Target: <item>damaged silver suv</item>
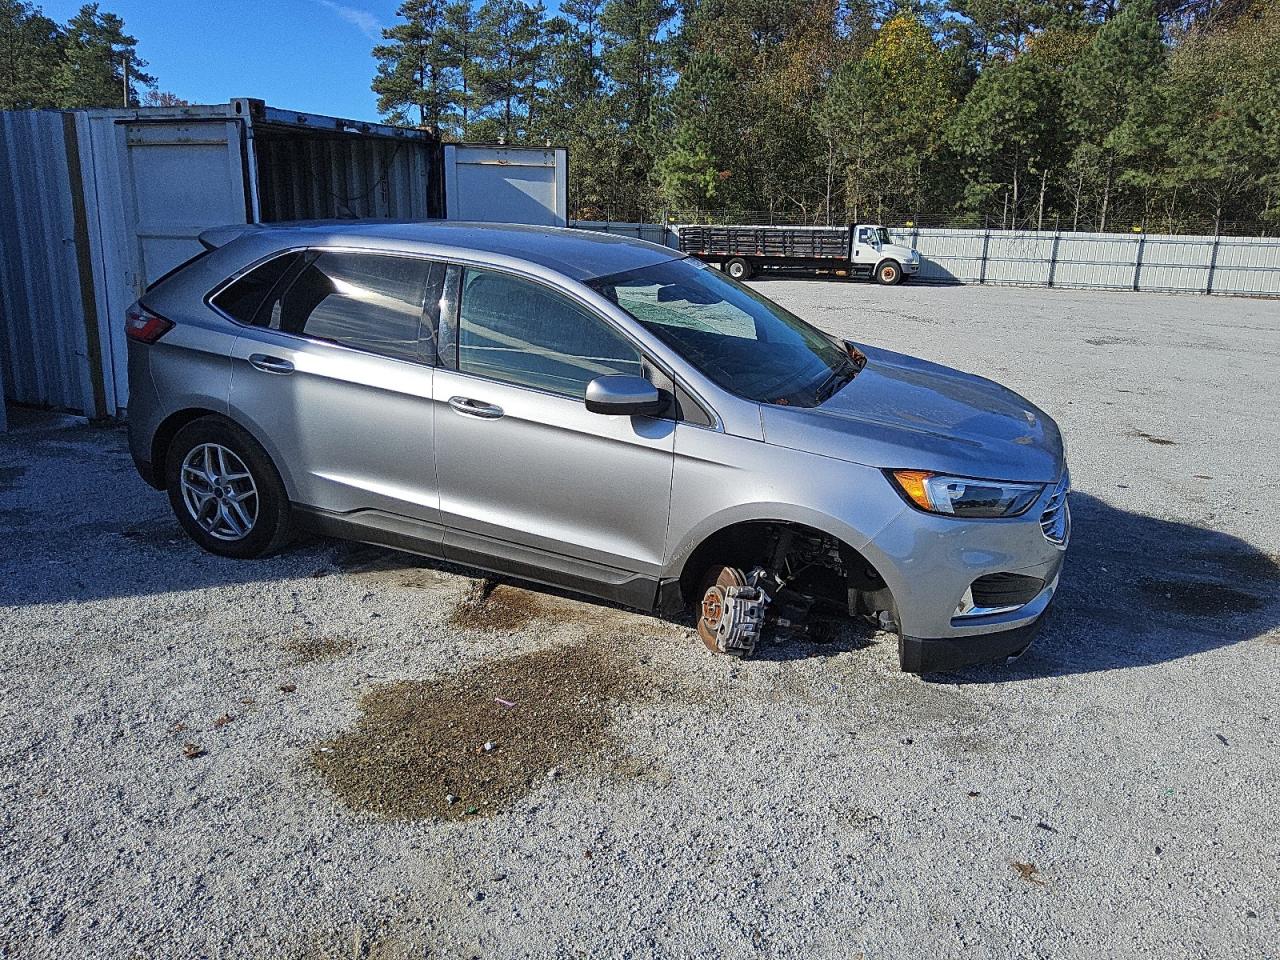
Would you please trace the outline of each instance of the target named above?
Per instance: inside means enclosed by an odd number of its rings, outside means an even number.
[[[582,231],[480,224],[367,222],[224,228],[201,236],[208,251],[154,285],[128,313],[131,449],[143,478],[167,492],[179,521],[197,544],[219,555],[248,558],[275,551],[297,528],[411,551],[664,613],[692,607],[701,637],[712,650],[746,656],[773,633],[801,631],[834,616],[865,616],[898,633],[901,666],[911,672],[945,670],[1019,654],[1054,595],[1069,533],[1068,476],[1059,429],[1045,413],[996,383],[921,360],[833,338],[706,265],[657,245]]]

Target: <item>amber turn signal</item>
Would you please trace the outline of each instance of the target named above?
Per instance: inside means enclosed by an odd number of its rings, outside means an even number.
[[[926,481],[935,474],[929,471],[911,470],[895,470],[891,473],[902,491],[921,509],[932,512],[936,509],[930,499]]]

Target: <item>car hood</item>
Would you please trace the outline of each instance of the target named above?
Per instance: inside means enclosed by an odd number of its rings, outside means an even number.
[[[1059,477],[1063,464],[1063,446],[1058,426],[1048,415],[1014,392],[990,380],[902,354],[856,344],[868,358],[865,368],[851,381],[819,407],[807,408],[761,405],[764,436],[769,443],[877,467],[923,469],[991,479],[1052,482]]]
[[[883,256],[892,256],[904,260],[909,260],[915,251],[911,247],[895,244],[883,245],[881,252]]]

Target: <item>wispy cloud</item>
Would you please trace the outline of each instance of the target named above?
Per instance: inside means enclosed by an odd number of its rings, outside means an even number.
[[[382,25],[377,16],[370,11],[336,2],[332,0],[316,0],[322,5],[327,8],[339,17],[359,29],[369,38],[373,40],[382,40]]]

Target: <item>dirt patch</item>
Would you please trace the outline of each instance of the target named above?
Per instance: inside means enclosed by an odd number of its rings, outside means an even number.
[[[1176,445],[1175,441],[1149,434],[1140,430],[1135,429],[1128,432],[1130,437],[1146,440],[1148,442],[1158,445]]]
[[[460,628],[493,632],[514,632],[534,619],[551,613],[551,608],[537,593],[487,579],[475,583],[464,598],[456,605],[450,616],[450,623]]]
[[[1100,336],[1102,337],[1087,338],[1084,342],[1089,345],[1098,346],[1125,345],[1135,345],[1139,342],[1134,338],[1110,336]]]
[[[284,642],[285,649],[295,656],[295,665],[303,665],[320,661],[338,658],[351,652],[355,645],[350,638],[340,637],[326,637],[296,636]]]
[[[605,760],[614,741],[609,731],[610,701],[636,694],[641,683],[633,664],[602,643],[549,649],[481,663],[449,675],[426,681],[394,683],[377,687],[361,699],[361,717],[355,728],[315,748],[311,761],[329,787],[350,807],[397,819],[425,818],[453,820],[499,812],[541,785],[589,768]]]
[[[419,590],[441,589],[456,585],[464,574],[460,569],[444,563],[436,563],[409,555],[373,547],[359,546],[350,549],[334,561],[339,572],[355,576],[364,582],[378,586]],[[321,569],[316,575],[325,575],[331,571]]]
[[[1236,614],[1255,611],[1265,604],[1261,598],[1219,583],[1202,581],[1149,579],[1141,582],[1138,587],[1157,607],[1187,616],[1202,617]]]

